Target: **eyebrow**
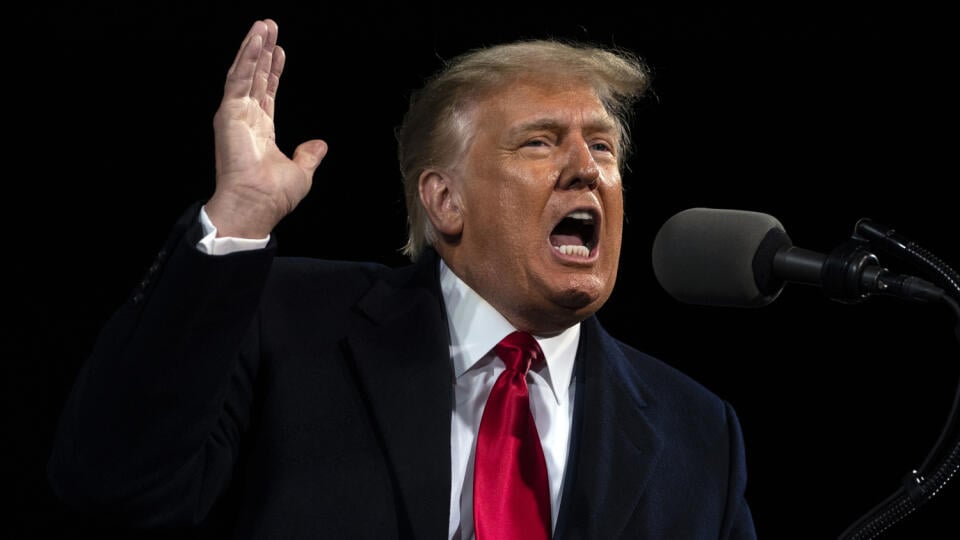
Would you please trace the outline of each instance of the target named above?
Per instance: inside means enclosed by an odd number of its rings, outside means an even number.
[[[508,133],[510,137],[533,131],[561,131],[565,130],[564,123],[553,118],[540,118],[522,123],[509,129]],[[587,132],[598,132],[600,131],[617,133],[616,123],[607,117],[603,119],[593,119],[587,122],[584,127]]]

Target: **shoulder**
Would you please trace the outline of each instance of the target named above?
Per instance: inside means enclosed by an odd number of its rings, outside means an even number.
[[[609,335],[601,328],[602,335],[612,343],[619,354],[613,355],[614,368],[639,400],[678,422],[701,422],[719,427],[727,425],[733,412],[727,400],[701,382],[662,359],[640,350],[632,345]]]
[[[716,394],[699,381],[662,359],[642,351],[616,338],[617,346],[628,360],[629,364],[644,380],[658,388],[687,397],[699,396],[704,399],[710,400],[719,399]]]
[[[397,271],[380,263],[360,261],[331,260],[301,257],[275,257],[272,263],[265,290],[264,300],[281,299],[285,302],[304,302],[315,303],[320,299],[324,305],[340,305],[354,302],[371,288],[373,284]]]
[[[271,282],[282,282],[307,283],[321,281],[328,287],[334,284],[347,284],[353,282],[364,282],[368,284],[382,277],[394,269],[380,263],[363,261],[332,260],[302,257],[276,257],[273,262],[270,274]]]

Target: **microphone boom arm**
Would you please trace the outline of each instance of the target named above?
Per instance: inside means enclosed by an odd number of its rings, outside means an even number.
[[[870,540],[876,538],[891,527],[904,519],[943,490],[952,478],[960,474],[960,385],[958,385],[953,404],[944,427],[936,443],[920,467],[906,474],[900,487],[847,528],[840,536],[838,540]],[[928,283],[921,279],[921,300],[930,301],[935,299],[945,302],[952,310],[957,322],[955,329],[956,338],[960,341],[960,275],[934,255],[891,229],[879,225],[865,218],[857,223],[851,243],[869,244],[917,266],[941,287],[927,287]],[[896,276],[892,281],[889,274],[878,276],[878,282],[887,287],[910,287],[901,281],[915,279],[908,276]]]

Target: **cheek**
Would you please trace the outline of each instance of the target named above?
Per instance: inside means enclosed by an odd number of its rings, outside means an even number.
[[[529,249],[528,244],[537,240],[542,234],[541,220],[559,174],[557,167],[552,164],[518,164],[507,161],[485,160],[473,169],[466,193],[466,213],[476,230],[482,230],[485,238],[476,240],[486,245],[497,244],[497,249],[505,254],[509,250],[513,249],[512,257]]]
[[[608,246],[615,248],[609,253],[614,256],[618,256],[622,239],[622,235],[624,222],[624,205],[623,194],[618,185],[611,190],[605,198],[605,220],[604,234]]]
[[[488,213],[488,217],[500,220],[513,236],[517,237],[539,231],[539,224],[545,208],[550,200],[553,184],[548,172],[516,167],[500,171],[499,182],[490,188],[496,191],[496,196],[487,198],[488,208],[483,211]]]
[[[622,230],[624,215],[624,196],[619,182],[606,189],[603,195],[604,210],[612,229],[616,229],[618,231]]]

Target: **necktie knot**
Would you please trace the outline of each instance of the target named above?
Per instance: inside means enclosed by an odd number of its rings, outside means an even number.
[[[519,331],[514,331],[501,340],[495,347],[496,354],[505,363],[506,369],[518,371],[524,376],[532,365],[542,359],[543,355],[539,345],[530,333]]]

